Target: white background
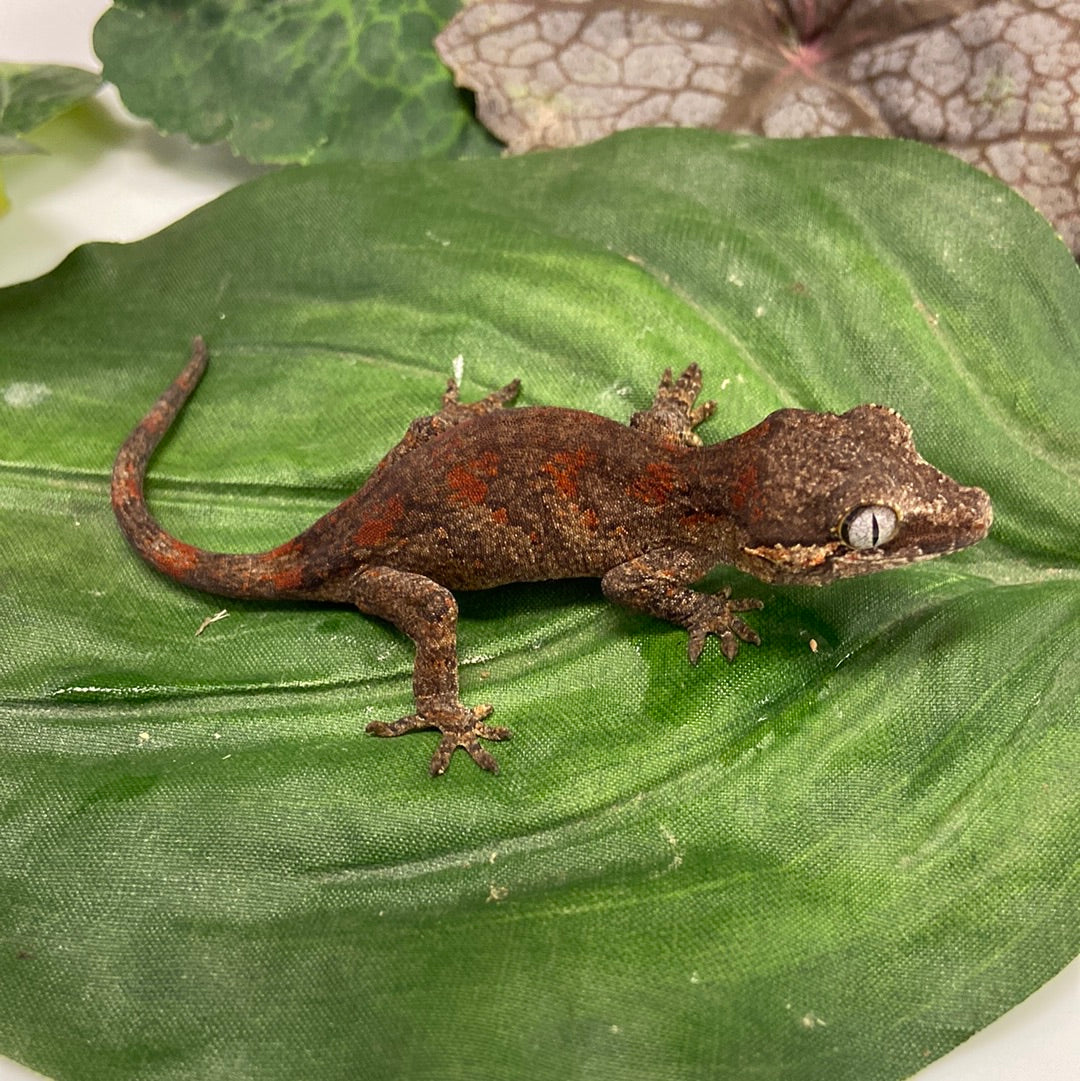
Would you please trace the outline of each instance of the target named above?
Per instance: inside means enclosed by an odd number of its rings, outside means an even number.
[[[12,208],[0,221],[0,286],[36,277],[50,270],[78,244],[94,240],[129,241],[150,235],[231,187],[259,173],[261,169],[235,159],[226,147],[194,148],[181,138],[159,136],[150,125],[127,115],[113,89],[106,88],[89,111],[48,124],[33,140],[51,155],[2,159],[2,167]],[[1024,1002],[959,1047],[918,1074],[917,1081],[1080,1081],[1080,960],[1073,964]],[[92,27],[101,13],[111,5],[105,0],[0,0],[0,61],[61,63],[100,69],[91,44]],[[40,1075],[0,1058],[0,1081],[35,1081]]]

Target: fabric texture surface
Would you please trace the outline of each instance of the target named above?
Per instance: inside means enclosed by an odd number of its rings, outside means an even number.
[[[62,1081],[393,1078],[815,1079],[881,1081],[908,1076],[1022,999],[1076,955],[1078,943],[1078,374],[1078,269],[1048,226],[1002,185],[925,146],[852,139],[790,143],[654,130],[532,158],[435,165],[323,166],[274,174],[237,190],[146,242],[81,249],[46,279],[0,292],[0,858],[0,1051]],[[433,412],[457,357],[466,400],[521,376],[523,404],[565,404],[624,420],[648,403],[661,370],[697,360],[719,411],[700,431],[708,442],[740,432],[782,405],[838,410],[875,400],[899,409],[934,465],[991,493],[997,517],[989,540],[954,557],[814,590],[768,587],[720,569],[707,581],[766,601],[750,618],[764,641],[727,666],[713,643],[691,669],[682,630],[605,605],[595,582],[533,584],[459,596],[462,696],[514,730],[492,778],[460,756],[437,782],[424,771],[436,737],[364,738],[363,725],[408,713],[412,646],[391,628],[344,608],[217,600],[155,576],[124,546],[108,506],[108,471],[120,440],[182,366],[193,333],[209,341],[211,370],[150,467],[149,503],[168,529],[190,543],[235,552],[281,543],[349,494],[416,415]]]

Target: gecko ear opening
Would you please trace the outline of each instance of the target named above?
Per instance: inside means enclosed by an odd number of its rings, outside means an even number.
[[[892,508],[882,505],[861,505],[847,512],[841,521],[838,530],[842,542],[848,547],[856,550],[881,547],[896,535],[899,519],[897,514]]]

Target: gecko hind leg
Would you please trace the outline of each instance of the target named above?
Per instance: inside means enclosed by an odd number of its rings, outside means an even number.
[[[520,388],[520,380],[516,379],[474,403],[463,403],[459,401],[459,389],[456,380],[451,378],[442,397],[442,406],[437,413],[419,417],[412,421],[403,438],[380,461],[373,472],[373,476],[385,469],[391,464],[449,428],[503,407],[514,400]]]
[[[364,612],[387,620],[413,640],[416,649],[413,670],[414,712],[393,722],[373,721],[366,726],[367,733],[379,737],[393,737],[417,731],[438,730],[442,737],[429,765],[433,777],[445,772],[456,749],[461,747],[481,768],[498,773],[496,759],[481,745],[480,740],[502,741],[511,738],[509,729],[484,723],[494,710],[490,704],[470,707],[460,702],[456,645],[457,605],[451,592],[427,576],[383,566],[364,567],[344,582],[333,584],[323,595],[323,599],[350,601]]]
[[[520,389],[520,379],[514,379],[504,386],[490,393],[482,399],[471,403],[460,403],[459,398],[459,387],[455,379],[450,378],[442,398],[442,409],[436,415],[452,423],[458,423],[471,417],[488,413],[505,406],[515,399]]]
[[[701,389],[702,375],[698,365],[692,362],[677,379],[673,379],[670,367],[664,371],[652,404],[648,409],[634,413],[629,421],[631,427],[665,443],[678,446],[700,447],[703,440],[692,430],[715,412],[716,402],[709,400],[695,407],[694,403]]]

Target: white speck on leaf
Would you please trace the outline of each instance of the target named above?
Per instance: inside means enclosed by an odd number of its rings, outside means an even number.
[[[452,370],[455,381],[460,385],[463,378],[464,364],[464,355],[459,353],[452,361]]]
[[[683,859],[678,839],[667,827],[661,824],[660,831],[663,838],[670,847],[672,851],[672,857],[668,865],[663,871],[657,873],[666,873],[678,869],[681,865]]]
[[[50,388],[44,384],[25,382],[14,382],[9,384],[4,388],[3,397],[6,404],[13,408],[29,408],[40,404],[52,393]]]

